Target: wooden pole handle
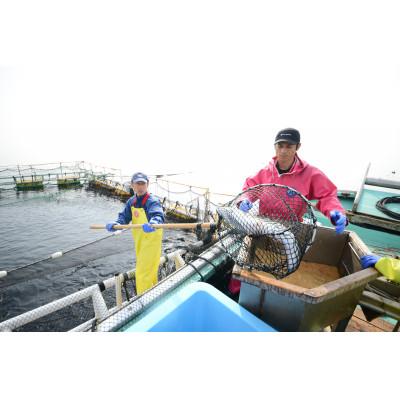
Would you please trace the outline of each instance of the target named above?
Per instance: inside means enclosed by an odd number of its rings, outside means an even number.
[[[198,226],[202,227],[200,228],[210,229],[213,224],[211,223],[170,223],[168,224],[150,224],[153,228],[158,229],[194,229]],[[143,224],[132,224],[122,225],[116,224],[112,227],[116,230],[131,229],[141,229]],[[90,226],[90,229],[106,229],[106,225],[97,225],[95,224]]]

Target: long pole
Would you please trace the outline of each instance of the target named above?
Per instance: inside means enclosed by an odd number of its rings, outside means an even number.
[[[151,224],[152,227],[156,229],[195,229],[198,225],[202,228],[210,229],[213,224],[211,223],[171,223],[167,224]],[[141,229],[143,224],[132,224],[122,225],[116,224],[112,227],[116,230],[131,229]],[[106,225],[95,225],[90,225],[90,229],[106,229]]]

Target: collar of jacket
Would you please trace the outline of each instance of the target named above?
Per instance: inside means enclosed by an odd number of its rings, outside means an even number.
[[[135,208],[138,205],[138,201],[140,205],[139,207],[144,207],[149,199],[151,193],[147,192],[142,196],[134,195],[132,203]]]
[[[307,166],[308,165],[306,161],[301,160],[299,156],[296,153],[295,157],[295,161],[294,164],[289,172],[287,172],[281,175],[279,173],[276,166],[277,158],[278,157],[274,156],[267,167],[267,168],[271,169],[273,174],[278,176],[287,175],[297,174],[304,170]]]

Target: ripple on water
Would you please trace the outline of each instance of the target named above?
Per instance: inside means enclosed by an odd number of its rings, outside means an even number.
[[[45,189],[54,196],[43,197],[43,193],[26,193],[22,196],[15,194],[0,199],[0,220],[10,228],[0,230],[0,266],[7,266],[7,270],[48,257],[55,252],[68,250],[110,235],[106,232],[89,230],[89,225],[95,223],[105,223],[114,220],[123,207],[123,203],[119,200],[102,196],[84,189],[59,192],[57,188]],[[0,295],[0,321],[10,318],[94,284],[112,276],[116,273],[127,271],[134,267],[134,247],[133,240],[126,250],[90,261],[81,260],[73,267],[58,271],[56,267],[49,270],[47,274],[40,274],[37,279],[33,277],[16,285],[2,289]],[[73,328],[77,315],[90,315],[89,304],[81,306],[81,314],[78,308],[68,313],[64,312],[61,317],[51,318],[29,326],[29,330],[61,330]],[[195,234],[184,231],[170,231],[164,230],[163,251],[168,252],[196,241]],[[1,207],[1,203],[9,203],[14,201],[18,203]]]

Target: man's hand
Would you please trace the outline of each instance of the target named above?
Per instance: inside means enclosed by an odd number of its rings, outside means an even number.
[[[145,233],[150,233],[155,231],[155,229],[148,223],[146,223],[142,225],[142,228]]]
[[[336,233],[339,234],[343,233],[343,232],[345,228],[348,223],[347,217],[340,212],[340,211],[335,210],[330,212],[330,215],[331,223],[336,226]]]
[[[115,232],[116,231],[113,227],[116,225],[118,225],[118,223],[114,222],[110,222],[112,223],[108,223],[106,226],[107,231],[111,232]]]
[[[253,204],[250,200],[246,199],[244,199],[240,204],[239,209],[244,212],[248,212],[253,206]]]
[[[373,267],[376,263],[381,257],[374,254],[367,254],[369,255],[365,255],[360,258],[361,263],[361,267],[364,269],[369,267]]]

